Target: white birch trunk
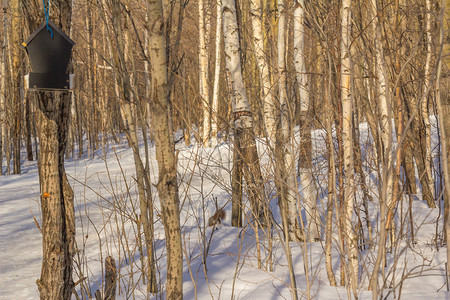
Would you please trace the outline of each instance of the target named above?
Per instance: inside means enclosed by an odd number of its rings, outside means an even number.
[[[378,103],[380,118],[380,127],[381,131],[380,134],[383,146],[382,160],[383,164],[383,173],[387,177],[383,179],[384,189],[386,189],[386,196],[385,200],[388,205],[392,200],[393,185],[392,150],[392,115],[391,104],[387,101],[390,99],[389,92],[389,85],[387,75],[386,65],[381,40],[381,29],[378,17],[375,17],[376,15],[377,7],[376,0],[372,0],[372,5],[375,10],[373,15],[375,18],[372,24],[375,37],[375,53],[376,57],[375,64],[375,70],[377,79],[376,83],[376,87],[378,95]]]
[[[278,59],[279,91],[279,97],[281,116],[282,149],[284,156],[284,174],[281,176],[286,178],[285,197],[282,201],[286,201],[285,205],[282,205],[283,209],[288,210],[284,212],[284,222],[283,226],[285,231],[286,255],[288,260],[288,265],[292,291],[292,299],[297,299],[296,283],[294,270],[292,260],[292,256],[289,244],[289,240],[294,240],[302,236],[299,221],[299,212],[297,206],[298,189],[295,171],[294,147],[292,141],[293,134],[292,127],[292,119],[293,111],[288,102],[287,95],[286,42],[286,9],[285,0],[278,0]],[[306,274],[308,274],[307,261],[304,261]]]
[[[296,6],[294,12],[294,61],[296,73],[296,78],[299,85],[300,105],[300,109],[303,113],[308,110],[309,102],[309,98],[308,79],[306,75],[306,69],[304,47],[304,7],[304,0],[296,0]]]
[[[244,85],[242,74],[238,29],[236,15],[235,0],[222,0],[223,21],[224,33],[224,47],[226,62],[226,71],[229,76],[230,85],[235,98],[235,105],[233,109],[235,113],[246,112],[250,113],[251,112],[249,103]],[[249,128],[253,126],[253,120],[251,116],[243,115],[235,120],[235,124],[236,128]]]
[[[200,94],[202,99],[203,115],[203,143],[205,147],[210,147],[210,133],[211,129],[210,126],[211,122],[209,97],[208,78],[208,59],[209,59],[207,43],[206,44],[207,32],[207,23],[210,22],[205,21],[207,17],[205,13],[205,9],[204,0],[199,0],[199,51],[200,73]]]
[[[271,89],[269,66],[264,49],[264,37],[263,28],[262,11],[261,0],[251,0],[251,11],[250,11],[252,23],[253,35],[253,42],[256,60],[260,76],[261,90],[261,95],[263,106],[263,114],[265,127],[268,137],[271,142],[275,142],[275,135],[276,133],[274,103],[273,95]]]
[[[294,62],[297,80],[299,86],[300,104],[300,110],[303,118],[306,119],[310,101],[307,75],[306,70],[304,47],[304,0],[297,0],[294,12]],[[317,209],[316,197],[317,193],[312,174],[312,170],[310,165],[311,161],[311,153],[302,153],[299,155],[307,155],[310,157],[307,157],[309,168],[308,168],[299,163],[299,173],[304,195],[308,227],[308,236],[310,241],[316,240],[320,239],[320,224],[318,221],[320,218]],[[301,140],[300,143],[311,143],[311,129],[309,125],[301,129],[306,131],[302,136],[309,140]]]
[[[221,4],[221,0],[217,0],[216,6],[217,12],[216,32],[215,51],[215,67],[214,82],[212,102],[211,119],[211,146],[214,147],[217,145],[218,137],[218,119],[219,97],[219,85],[220,79],[222,52],[221,45],[223,25],[222,11]]]
[[[239,41],[236,11],[235,0],[223,0],[222,4],[226,69],[232,99],[235,104],[233,108],[235,132],[235,147],[237,156],[233,158],[235,162],[235,166],[238,166],[237,159],[242,159],[245,180],[251,207],[252,221],[255,232],[258,263],[258,267],[261,267],[261,260],[258,227],[264,221],[263,217],[268,215],[264,191],[264,187],[253,128],[253,119],[242,76]],[[239,205],[240,199],[235,198],[233,204],[233,209],[236,213],[239,208],[235,210],[236,204]],[[243,194],[239,190],[233,190],[233,198]],[[233,174],[233,178],[237,179],[241,175],[237,174]],[[240,182],[235,186],[240,189]]]
[[[425,158],[424,160],[425,164],[426,176],[428,177],[429,189],[433,199],[435,199],[434,178],[433,179],[432,169],[433,161],[431,147],[431,126],[429,118],[428,101],[428,95],[427,91],[430,87],[431,77],[431,61],[432,49],[431,16],[431,0],[426,0],[426,26],[426,49],[425,74],[424,82],[422,92],[422,97],[421,106],[422,116],[426,131],[425,136],[426,143]]]
[[[299,215],[297,204],[298,190],[295,169],[295,158],[294,149],[292,141],[293,132],[292,129],[292,122],[293,108],[289,105],[287,97],[287,91],[286,46],[286,10],[284,0],[278,0],[278,38],[277,42],[278,50],[278,55],[279,97],[281,116],[281,123],[282,143],[284,158],[284,169],[286,180],[286,191],[287,211],[290,239],[295,240],[296,236],[300,237],[300,225],[298,221]]]
[[[358,252],[355,232],[353,228],[352,218],[354,209],[354,183],[353,172],[354,168],[353,164],[353,147],[352,124],[353,109],[351,93],[351,64],[350,55],[351,33],[351,0],[342,0],[341,19],[341,90],[342,112],[343,116],[342,123],[343,128],[342,132],[343,138],[343,158],[345,179],[344,196],[344,221],[346,237],[346,252],[348,260],[348,276],[347,285],[352,289],[354,294],[357,295],[358,277]]]
[[[378,99],[380,134],[382,145],[381,157],[382,167],[382,191],[379,202],[380,208],[380,236],[378,244],[378,251],[377,258],[371,280],[371,287],[375,296],[378,292],[378,273],[383,264],[386,251],[386,244],[387,234],[386,229],[388,225],[386,220],[387,208],[389,205],[393,205],[393,195],[394,173],[392,149],[392,110],[388,99],[390,99],[389,92],[389,86],[385,60],[381,38],[381,31],[380,22],[377,16],[378,10],[376,0],[372,0],[372,11],[371,16],[373,20],[372,24],[374,37],[375,53],[376,88]],[[393,234],[389,242],[393,243]]]
[[[251,203],[253,216],[261,221],[263,212],[265,207],[262,177],[260,167],[253,127],[253,119],[243,80],[241,65],[239,40],[235,0],[222,0],[225,57],[226,67],[226,71],[230,88],[230,92],[234,103],[233,108],[235,132],[235,139],[239,148],[240,156],[244,162],[244,177],[247,184],[248,195]]]

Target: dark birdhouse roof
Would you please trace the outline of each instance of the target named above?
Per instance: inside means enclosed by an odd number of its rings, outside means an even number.
[[[49,27],[52,29],[54,35],[55,35],[55,31],[59,34],[73,46],[75,43],[74,41],[70,39],[70,37],[65,34],[61,29],[56,26],[53,22],[49,21],[48,22]],[[47,31],[47,22],[43,22],[29,37],[24,43],[26,44],[25,47],[29,44],[30,44],[33,39],[45,28],[45,31]]]
[[[40,73],[66,73],[71,54],[71,51],[75,42],[70,39],[64,32],[49,20],[48,24],[53,34],[53,38],[47,28],[47,22],[42,23],[30,36],[23,44],[28,54],[33,72]]]

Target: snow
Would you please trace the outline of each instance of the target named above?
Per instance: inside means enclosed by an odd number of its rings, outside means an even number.
[[[264,231],[260,229],[262,268],[258,269],[256,235],[251,226],[231,228],[231,193],[230,180],[232,164],[232,146],[224,142],[211,150],[195,145],[188,147],[177,144],[179,171],[182,234],[184,265],[184,299],[291,299],[291,292],[289,274],[280,230],[276,226],[274,231],[273,254],[274,270],[270,271],[266,269],[267,247]],[[74,280],[86,277],[77,286],[77,293],[83,299],[92,298],[95,290],[102,287],[102,263],[108,254],[113,256],[120,273],[118,299],[147,299],[147,291],[141,277],[141,265],[135,221],[139,206],[136,191],[133,156],[131,150],[123,143],[110,148],[105,156],[100,150],[92,157],[66,160],[66,169],[75,197],[78,252],[75,257]],[[40,275],[42,250],[40,233],[37,225],[40,221],[38,172],[36,162],[24,162],[22,175],[0,176],[0,299],[39,299],[36,281]],[[440,241],[443,218],[438,209],[428,209],[419,192],[412,206],[415,240],[411,241],[411,232],[407,216],[408,200],[399,211],[404,211],[405,235],[402,241],[387,257],[386,273],[389,280],[383,295],[391,299],[400,295],[405,299],[450,299],[445,279],[446,250]],[[299,298],[307,299],[308,285],[304,261],[306,256],[311,297],[317,299],[348,299],[346,287],[330,287],[325,270],[324,241],[310,243],[291,242]],[[159,213],[160,209],[156,189],[152,188],[155,204],[155,240],[158,282],[164,292],[166,256],[164,233]],[[326,173],[324,131],[315,131],[314,136],[316,178],[322,197],[326,197]],[[366,271],[371,269],[376,256],[376,248],[361,251],[361,276],[359,299],[371,299],[371,292],[367,291],[369,279]],[[227,214],[223,224],[214,229],[204,224],[215,211],[216,200],[219,207],[225,206]],[[376,224],[378,213],[375,174],[367,171],[371,178],[370,187],[375,201],[369,205],[372,225]],[[361,124],[362,152],[372,156],[367,140],[367,125]],[[157,165],[153,145],[150,154],[151,181],[157,183]],[[337,239],[333,243],[333,264],[338,283],[340,276]],[[261,156],[265,177],[269,172],[269,159],[267,153]],[[276,199],[270,201],[277,221],[279,220]],[[263,141],[259,141],[258,149],[261,154],[266,152]],[[165,298],[161,293],[149,299]],[[267,182],[267,191],[273,187],[271,182]],[[318,207],[323,213],[323,204]],[[436,218],[439,225],[436,231]],[[320,201],[326,203],[326,198]]]

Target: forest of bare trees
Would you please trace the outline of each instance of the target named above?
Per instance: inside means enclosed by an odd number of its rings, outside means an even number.
[[[299,297],[292,248],[302,248],[305,275],[309,274],[307,248],[310,243],[323,243],[324,265],[329,286],[345,286],[350,297],[357,298],[361,289],[371,290],[373,299],[380,298],[385,288],[394,285],[385,273],[386,257],[401,245],[414,243],[415,220],[411,208],[417,200],[441,212],[436,222],[435,247],[449,247],[450,231],[450,99],[449,95],[450,37],[450,0],[115,0],[2,0],[0,75],[0,176],[21,175],[23,164],[38,160],[43,250],[41,278],[37,281],[41,299],[70,299],[71,295],[81,298],[95,291],[77,293],[83,276],[74,276],[77,252],[74,195],[64,168],[65,159],[90,158],[113,151],[115,144],[125,143],[133,152],[138,217],[134,220],[142,263],[142,280],[149,296],[164,292],[167,299],[183,299],[183,261],[188,259],[181,215],[187,198],[180,186],[187,184],[179,170],[179,146],[197,145],[211,150],[223,143],[229,144],[232,152],[228,183],[231,218],[231,226],[251,229],[255,238],[257,267],[272,272],[275,264],[272,248],[277,239],[282,241],[289,272],[289,287],[293,300]],[[62,29],[75,43],[68,72],[74,74],[74,88],[69,91],[45,91],[25,88],[24,76],[32,70],[22,43],[45,19],[44,3],[48,8],[50,20]],[[158,277],[154,227],[158,221],[163,223],[167,253],[167,278]],[[152,179],[149,165],[151,146],[156,148],[157,180]],[[217,226],[223,218],[216,200],[216,217],[210,225]],[[324,145],[320,160],[315,152],[317,142]],[[367,125],[368,138],[363,140],[360,124]],[[302,295],[311,298],[310,283]]]

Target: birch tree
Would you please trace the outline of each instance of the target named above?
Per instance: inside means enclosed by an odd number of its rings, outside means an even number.
[[[164,24],[162,0],[147,0],[148,17],[149,37],[149,50],[151,63],[152,87],[151,111],[152,115],[151,123],[154,131],[154,135],[159,172],[157,188],[162,208],[162,215],[166,238],[167,252],[167,266],[166,299],[183,299],[183,263],[180,224],[180,214],[175,151],[173,136],[173,129],[168,98],[168,73],[166,41],[164,31]]]
[[[251,0],[250,5],[250,10],[253,36],[252,36],[257,66],[258,66],[261,89],[260,93],[263,106],[263,114],[265,127],[268,137],[271,142],[275,142],[276,127],[275,122],[274,98],[271,89],[271,84],[269,68],[269,63],[265,51],[264,41],[266,37],[264,35],[264,28],[262,16],[262,9],[261,0]]]
[[[239,36],[237,22],[235,0],[222,0],[223,25],[224,35],[224,45],[226,66],[226,70],[233,100],[233,108],[235,132],[235,147],[239,147],[236,159],[242,159],[244,167],[244,177],[248,187],[248,193],[254,218],[257,222],[261,220],[262,215],[265,204],[263,200],[263,192],[260,190],[263,188],[262,179],[253,126],[253,118],[243,81],[240,54]],[[233,193],[238,193],[238,191],[233,191]],[[242,206],[237,209],[241,210]]]
[[[381,28],[379,18],[376,13],[378,11],[377,0],[372,0],[372,6],[375,12],[371,15],[375,18],[372,23],[375,40],[374,39],[375,49],[375,59],[376,87],[377,92],[380,121],[380,134],[382,142],[382,147],[381,160],[383,163],[383,189],[386,189],[385,203],[389,205],[392,200],[393,180],[393,176],[392,141],[392,135],[393,131],[392,126],[392,107],[388,99],[390,100],[389,85],[383,48],[381,40]]]
[[[392,151],[392,111],[390,102],[389,88],[385,59],[381,39],[381,29],[379,17],[377,16],[378,6],[376,0],[371,0],[371,17],[373,17],[372,25],[374,38],[375,52],[375,61],[376,87],[380,120],[379,122],[380,134],[382,145],[381,159],[382,165],[381,193],[380,198],[380,240],[378,244],[378,254],[374,269],[371,283],[371,287],[376,294],[378,288],[377,284],[378,276],[378,271],[381,266],[385,256],[386,228],[391,221],[386,220],[387,206],[393,204],[393,187],[394,173]],[[391,245],[393,242],[393,233],[391,236]]]
[[[446,8],[446,0],[441,0],[441,10],[439,20],[439,37],[440,53],[437,64],[436,79],[436,101],[439,114],[439,124],[441,132],[441,138],[442,148],[441,153],[445,188],[444,199],[444,220],[445,238],[447,246],[447,266],[450,262],[450,187],[450,109],[450,99],[448,90],[443,89],[441,92],[441,82],[442,60],[448,65],[449,60],[448,57],[446,59],[442,57],[443,53],[450,48],[448,43],[444,46],[444,32],[448,32],[448,23],[444,23],[444,19],[450,17],[450,12]],[[447,278],[450,278],[450,268],[447,268]]]
[[[431,83],[431,73],[432,39],[431,18],[432,14],[431,9],[431,0],[425,0],[426,7],[425,16],[426,51],[426,57],[424,71],[424,80],[422,90],[422,96],[420,104],[423,122],[425,129],[424,136],[425,134],[425,151],[424,155],[425,169],[425,175],[427,178],[427,182],[430,195],[432,199],[429,200],[430,204],[435,199],[434,192],[434,180],[432,172],[432,167],[433,163],[431,147],[431,126],[429,116],[429,102],[428,100],[429,90]],[[435,205],[430,206],[435,208]]]
[[[401,67],[400,60],[403,52],[402,41],[402,28],[405,23],[401,21],[400,10],[400,0],[395,0],[395,18],[394,23],[395,29],[395,33],[394,37],[400,46],[396,51],[394,71],[396,76],[394,89],[393,106],[397,108],[395,113],[397,145],[395,160],[396,160],[395,170],[392,199],[387,218],[387,223],[389,226],[390,214],[393,215],[393,210],[399,200],[404,195],[400,191],[400,182],[402,174],[402,168],[404,153],[403,147],[405,147],[405,142],[400,144],[403,137],[404,126],[403,123],[403,114],[404,116],[401,89],[402,82],[401,77]]]
[[[203,143],[206,147],[210,147],[211,119],[211,111],[208,80],[209,80],[208,69],[208,64],[209,56],[207,44],[207,38],[209,34],[209,31],[207,27],[209,27],[209,17],[206,11],[204,0],[199,0],[198,4],[199,16],[199,56],[200,78],[200,94],[202,99],[203,117]]]
[[[296,175],[295,170],[295,160],[294,147],[292,139],[293,135],[293,127],[292,129],[294,108],[288,100],[287,89],[286,47],[286,8],[284,0],[278,0],[278,36],[277,40],[278,56],[278,85],[279,95],[281,135],[281,141],[280,150],[277,159],[278,162],[283,165],[281,177],[285,183],[283,187],[281,183],[280,188],[285,191],[280,191],[281,201],[286,201],[285,205],[282,205],[283,209],[282,213],[286,214],[288,221],[288,228],[284,228],[289,231],[289,239],[294,240],[298,238],[303,239],[301,232],[299,221],[300,218],[297,204],[298,192]]]
[[[344,208],[343,215],[345,229],[346,243],[346,253],[348,260],[348,271],[347,286],[352,289],[355,296],[357,295],[358,277],[358,253],[356,237],[352,223],[352,219],[354,208],[354,183],[353,172],[354,168],[353,163],[353,132],[352,128],[353,108],[351,92],[351,60],[350,56],[351,36],[351,0],[343,0],[341,10],[341,42],[340,46],[341,54],[340,58],[341,62],[341,85],[342,121],[343,158],[345,182],[344,191]]]
[[[301,232],[299,210],[297,204],[298,194],[297,181],[295,171],[295,153],[294,155],[292,120],[294,109],[288,101],[287,88],[286,48],[286,5],[284,0],[278,0],[278,34],[277,38],[278,54],[277,60],[278,66],[278,89],[280,110],[281,140],[280,150],[275,151],[283,155],[276,158],[277,163],[282,164],[281,173],[282,183],[278,185],[282,190],[277,192],[282,205],[280,207],[283,225],[285,244],[285,248],[288,264],[293,299],[297,299],[296,282],[292,260],[292,256],[289,241],[294,240],[305,239]],[[305,265],[305,273],[308,273],[307,261],[304,261]]]
[[[318,223],[319,217],[316,200],[317,194],[314,181],[312,174],[312,151],[311,128],[311,117],[309,113],[309,108],[310,102],[308,80],[306,72],[304,41],[305,32],[304,27],[304,6],[305,8],[304,0],[297,0],[294,12],[294,62],[299,93],[300,102],[301,135],[300,146],[299,169],[298,170],[305,200],[307,222],[308,224],[308,236],[311,241],[320,240],[320,223]]]
[[[222,50],[221,45],[223,34],[223,25],[222,8],[221,0],[216,0],[216,23],[215,46],[215,67],[214,80],[212,101],[211,116],[211,146],[214,147],[217,145],[218,134],[219,112],[218,113],[219,106],[220,78],[221,70]]]

